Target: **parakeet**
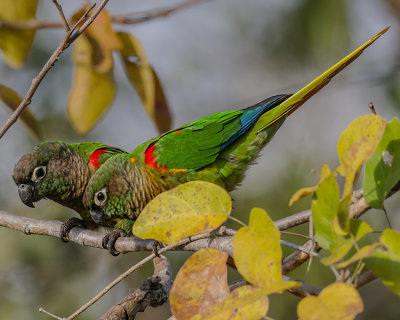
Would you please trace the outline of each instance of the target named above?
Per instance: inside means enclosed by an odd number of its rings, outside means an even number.
[[[53,142],[44,142],[35,147],[33,151],[22,156],[14,167],[13,178],[18,187],[18,193],[23,203],[30,207],[34,207],[33,203],[44,198],[48,198],[74,210],[87,222],[92,222],[91,216],[86,208],[82,205],[82,198],[89,179],[94,173],[107,159],[116,154],[127,153],[120,149],[111,147],[101,143],[89,142],[70,144],[60,141]],[[59,234],[64,238],[72,227],[78,225],[82,225],[82,220],[75,218],[70,218],[63,226]]]
[[[189,181],[202,180],[218,184],[229,191],[235,188],[242,180],[246,169],[253,161],[261,150],[270,140],[283,123],[285,118],[326,85],[329,80],[360,55],[364,50],[387,30],[387,28],[308,84],[294,95],[281,94],[273,96],[250,107],[240,110],[215,113],[165,133],[142,144],[129,154],[120,154],[109,159],[90,179],[83,200],[93,219],[98,224],[124,230],[128,235],[135,220],[148,202],[162,192]],[[103,246],[107,247],[111,253],[115,253],[113,247],[116,236],[103,241]]]

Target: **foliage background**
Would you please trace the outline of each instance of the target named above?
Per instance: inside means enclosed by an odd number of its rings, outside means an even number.
[[[250,207],[263,207],[275,219],[310,207],[307,199],[291,208],[287,206],[290,196],[301,187],[313,184],[317,179],[311,170],[319,171],[323,163],[337,166],[336,143],[340,134],[355,117],[369,112],[368,103],[372,99],[379,114],[388,120],[398,114],[400,106],[400,80],[398,59],[400,54],[398,11],[394,10],[396,1],[356,0],[285,0],[217,0],[203,3],[167,17],[132,26],[115,26],[115,30],[127,30],[139,38],[161,80],[174,117],[173,126],[178,126],[213,112],[251,105],[273,94],[293,92],[383,28],[392,24],[392,29],[316,96],[288,119],[258,160],[258,164],[250,168],[242,186],[232,193],[235,209],[234,215],[247,223]],[[81,247],[75,244],[64,244],[58,239],[26,235],[2,228],[0,232],[0,319],[44,319],[37,310],[41,306],[54,313],[67,315],[85,302],[119,274],[147,254],[129,254],[115,258],[103,250]],[[72,78],[71,50],[67,50],[39,88],[30,108],[40,122],[45,140],[99,141],[129,150],[158,133],[141,106],[139,99],[125,78],[121,65],[115,64],[118,94],[113,106],[92,132],[83,138],[74,132],[66,117],[66,102]],[[1,141],[0,182],[0,208],[18,214],[40,218],[66,220],[73,212],[49,201],[38,202],[35,210],[28,208],[20,202],[11,174],[14,164],[21,155],[29,151],[38,143],[21,123],[16,123]],[[15,72],[0,60],[0,82],[24,94],[33,78],[63,36],[63,30],[38,30],[33,47],[23,68]],[[361,289],[365,310],[359,319],[398,319],[400,315],[398,305],[400,299],[376,281]],[[128,293],[129,288],[138,286],[153,271],[149,267],[127,279],[81,317],[96,318]],[[172,5],[178,1],[121,1],[110,1],[108,8],[114,15]],[[276,319],[294,319],[298,298],[288,294],[272,297],[269,315]],[[308,281],[312,284],[325,284],[332,280],[326,278],[329,273],[315,260]],[[386,203],[394,229],[400,229],[399,194]],[[54,6],[50,1],[41,1],[37,15],[41,19],[59,19]],[[169,306],[149,310],[137,317],[141,319],[163,319],[169,317]],[[377,228],[385,228],[383,213],[371,210],[364,219]],[[190,253],[168,253],[175,274]],[[60,1],[68,17],[83,4],[78,1]],[[0,108],[0,119],[3,124],[10,114],[6,108]],[[304,266],[292,276],[304,278]]]

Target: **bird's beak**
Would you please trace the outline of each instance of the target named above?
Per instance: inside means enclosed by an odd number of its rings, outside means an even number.
[[[90,209],[90,213],[93,220],[96,224],[101,225],[106,225],[106,222],[105,215],[101,209],[102,208],[97,207],[93,207],[95,208]]]
[[[34,208],[33,202],[35,197],[34,198],[35,191],[33,186],[28,184],[19,184],[18,187],[18,191],[20,198],[23,203],[29,207]]]

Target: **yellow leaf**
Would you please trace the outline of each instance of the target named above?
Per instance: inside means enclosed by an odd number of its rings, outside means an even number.
[[[227,268],[226,266],[227,254],[214,249],[209,248],[202,249],[192,255],[180,269],[174,281],[169,297],[172,312],[177,319],[189,319],[197,314],[201,315],[206,314],[211,305],[221,303],[229,294],[229,287],[227,281]]]
[[[77,40],[74,49],[74,59],[76,62],[75,74],[73,84],[68,101],[68,115],[71,122],[79,133],[83,135],[90,131],[110,105],[115,95],[115,85],[112,67],[107,73],[101,73],[97,71],[92,62],[92,53],[94,49],[87,38],[81,36]]]
[[[362,165],[371,157],[378,145],[384,133],[386,125],[386,121],[374,114],[370,114],[356,118],[342,133],[338,141],[337,148],[340,164],[339,172],[344,173],[346,180],[343,198],[352,192],[353,185],[354,181],[360,170]]]
[[[180,240],[193,235],[211,231],[220,226],[228,217],[232,208],[232,202],[228,193],[222,188],[215,184],[203,181],[193,181],[178,186],[170,190],[159,195],[150,202],[141,213],[135,223],[132,232],[137,236],[143,239],[155,239],[164,243],[169,244],[174,243]]]
[[[348,213],[351,202],[351,196],[353,191],[353,187],[358,178],[361,168],[373,154],[383,136],[387,122],[375,114],[369,114],[355,119],[344,131],[339,138],[337,146],[337,150],[340,162],[340,166],[337,170],[341,175],[345,176],[345,182],[340,209],[338,213],[338,224],[336,224],[337,234],[341,228],[344,233],[348,232],[349,226],[349,217]]]
[[[0,84],[0,98],[10,109],[14,111],[18,107],[22,100],[18,94],[12,89]],[[39,140],[41,139],[40,135],[40,131],[36,120],[28,108],[26,108],[19,117],[22,121],[32,132]]]
[[[297,307],[297,313],[300,320],[350,320],[355,318],[357,314],[363,311],[363,303],[357,290],[347,284],[338,282],[340,283],[334,283],[323,289],[318,297],[310,296],[306,297],[300,301]]]
[[[169,130],[171,125],[171,117],[165,95],[158,77],[147,58],[145,51],[140,41],[130,33],[120,32],[118,34],[123,46],[120,52],[128,79],[136,90],[142,102],[145,109],[154,122],[161,133]]]
[[[289,204],[289,206],[303,198],[313,194],[320,184],[329,176],[331,172],[329,167],[326,163],[321,170],[320,179],[320,180],[317,185],[310,187],[306,187],[299,190],[295,192],[295,193],[291,198]]]
[[[191,320],[200,320],[198,319],[207,320],[240,320],[244,319],[249,320],[257,320],[263,317],[267,313],[269,305],[268,298],[261,289],[253,286],[248,285],[246,286],[240,287],[232,291],[226,299],[226,300],[220,303],[210,306],[209,311],[206,315],[197,315],[191,318]]]
[[[122,48],[122,44],[116,32],[112,28],[112,22],[110,14],[107,10],[102,10],[91,25],[87,29],[81,37],[87,38],[92,48],[91,53],[90,62],[97,73],[108,73],[113,67],[112,50],[119,50]],[[72,21],[77,21],[90,7],[86,6],[74,14]],[[76,58],[80,58],[75,56],[75,62],[79,62]]]
[[[297,282],[293,282],[282,283],[281,263],[282,253],[280,243],[280,232],[265,211],[259,208],[253,208],[250,214],[250,218],[249,227],[242,227],[236,234],[233,239],[234,260],[239,273],[249,282],[259,287],[266,289],[265,293],[271,293],[285,290],[289,287],[297,286]]]
[[[0,47],[4,54],[6,60],[9,65],[14,68],[18,68],[21,67],[33,43],[35,32],[34,30],[13,30],[2,28],[0,31]],[[35,18],[38,0],[0,0],[0,21],[17,22],[30,20]]]

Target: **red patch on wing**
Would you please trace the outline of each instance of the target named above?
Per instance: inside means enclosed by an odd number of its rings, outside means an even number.
[[[97,169],[100,167],[100,161],[99,163],[100,155],[102,154],[108,150],[110,148],[101,148],[96,150],[91,154],[89,162],[89,164],[93,166]]]
[[[159,166],[155,160],[156,156],[155,157],[154,152],[156,149],[155,142],[152,142],[147,148],[144,153],[145,159],[145,164],[153,167],[159,169],[166,170],[167,168],[166,166],[164,167]]]
[[[176,130],[175,133],[181,133],[183,131],[181,130]]]

